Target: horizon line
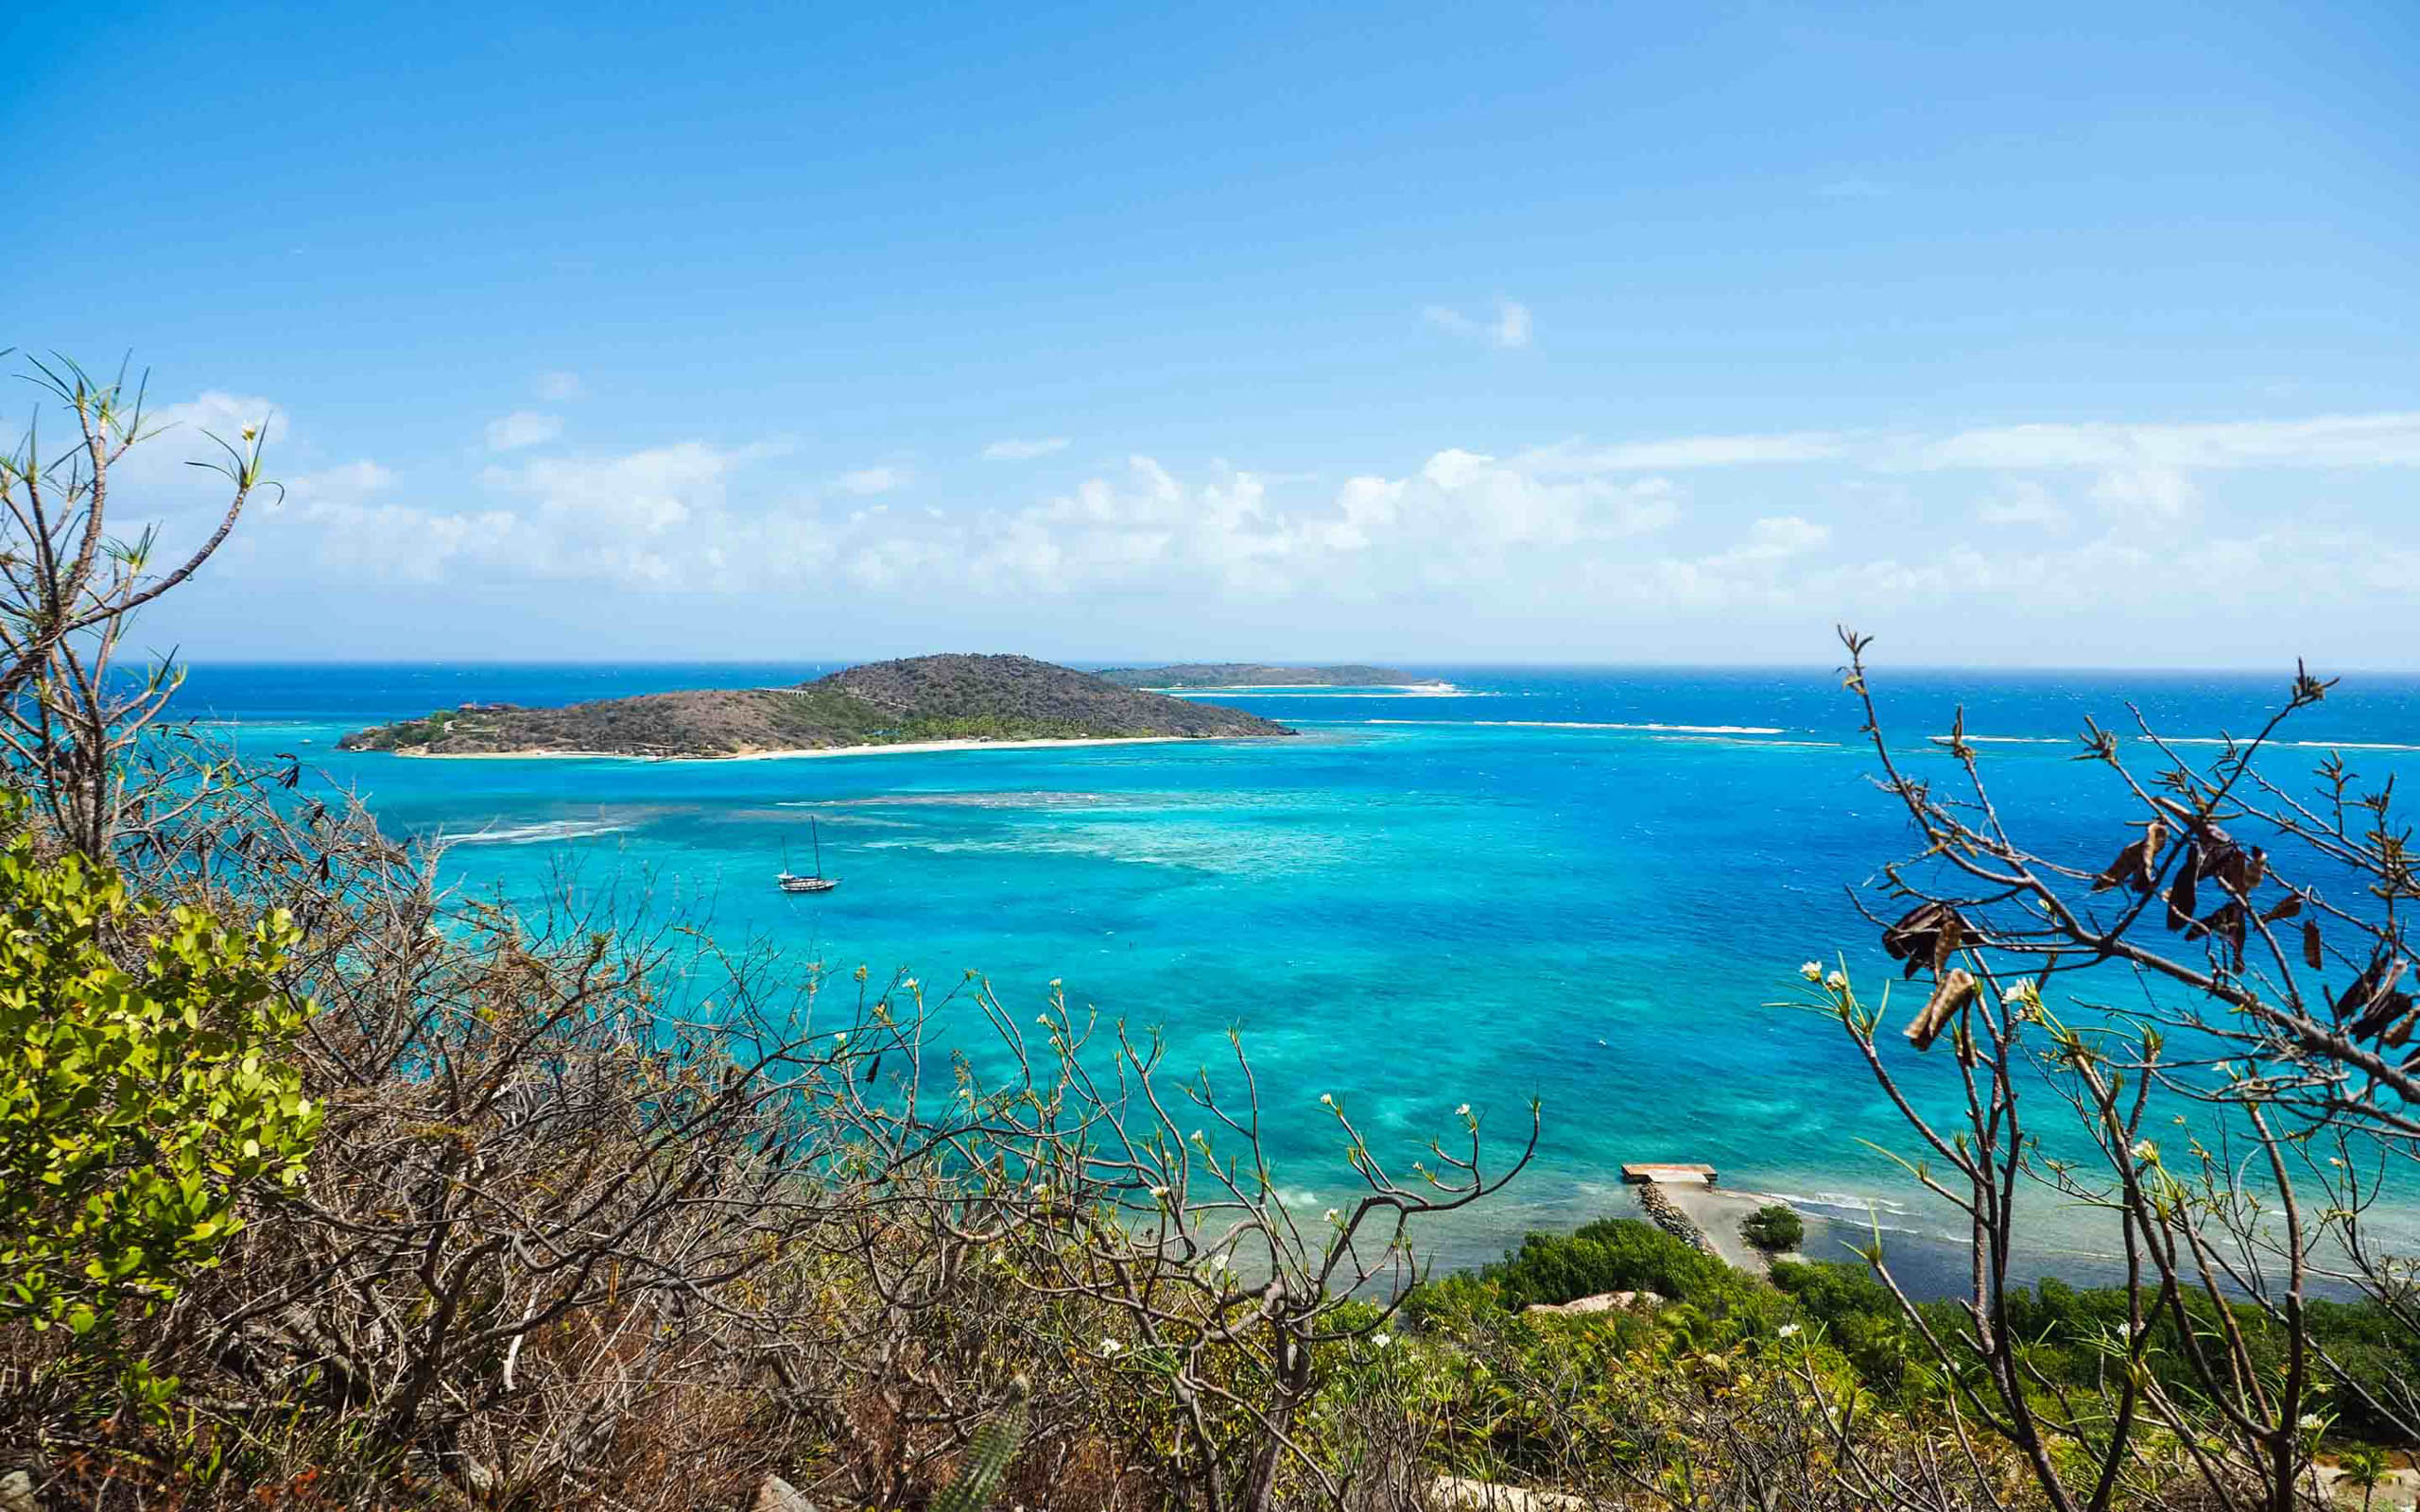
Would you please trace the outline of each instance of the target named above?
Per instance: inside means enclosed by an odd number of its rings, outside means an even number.
[[[1527,659],[1452,661],[1357,657],[1338,660],[1216,658],[1159,660],[1126,657],[1032,658],[1079,670],[1143,668],[1232,663],[1289,668],[1312,668],[1342,664],[1392,666],[1394,670],[1719,672],[1785,672],[1839,671],[1841,663],[1824,661],[1652,662]],[[930,652],[907,655],[717,657],[636,656],[618,658],[506,657],[458,658],[354,657],[248,657],[172,659],[183,667],[415,667],[512,668],[852,666],[933,655],[1026,655],[1029,653]],[[1881,665],[1896,672],[2076,675],[2290,677],[2280,664],[2210,663],[2027,663],[1912,662]],[[2377,676],[2420,679],[2420,665],[2321,665],[2318,676]]]

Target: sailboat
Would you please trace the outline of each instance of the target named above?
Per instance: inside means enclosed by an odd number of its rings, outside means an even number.
[[[819,830],[814,817],[810,816],[811,837],[815,847],[816,866],[813,875],[797,875],[787,869],[788,864],[787,850],[785,844],[785,866],[776,878],[777,886],[783,893],[797,894],[828,892],[838,885],[839,878],[826,878],[821,871]]]

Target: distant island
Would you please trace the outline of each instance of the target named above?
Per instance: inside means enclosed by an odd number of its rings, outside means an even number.
[[[1298,666],[1241,663],[1188,663],[1142,668],[1112,668],[1098,675],[1123,687],[1145,689],[1192,689],[1292,687],[1374,687],[1448,686],[1436,679],[1420,679],[1401,670],[1367,665]]]
[[[681,759],[752,757],[869,749],[942,749],[992,745],[1287,736],[1291,728],[1241,711],[1168,696],[1021,656],[952,654],[869,663],[797,686],[671,692],[547,708],[477,702],[347,734],[338,749],[442,757],[574,755]]]

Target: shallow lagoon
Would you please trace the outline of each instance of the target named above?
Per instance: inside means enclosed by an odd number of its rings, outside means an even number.
[[[1538,1162],[1497,1200],[1432,1235],[1446,1263],[1491,1255],[1529,1227],[1562,1227],[1629,1207],[1614,1169],[1624,1160],[1705,1160],[1725,1179],[1925,1231],[1940,1226],[1863,1137],[1906,1142],[1838,1027],[1792,1007],[1800,961],[1841,954],[1868,982],[1887,964],[1845,893],[1900,852],[1908,829],[1893,801],[1874,790],[1854,708],[1830,671],[1411,669],[1450,679],[1455,695],[1329,690],[1218,696],[1302,728],[1300,740],[910,754],[812,762],[424,761],[334,751],[344,730],[473,699],[544,703],[679,686],[768,684],[826,669],[784,666],[201,666],[180,697],[184,714],[238,721],[248,747],[294,749],[369,798],[390,831],[449,833],[448,881],[531,900],[569,867],[590,886],[647,887],[730,939],[758,936],[831,968],[908,969],[937,985],[980,971],[1009,1005],[1040,1004],[1056,978],[1074,1002],[1166,1029],[1176,1067],[1226,1064],[1228,1026],[1240,1028],[1267,1095],[1281,1175],[1306,1201],[1333,1200],[1346,1173],[1318,1095],[1342,1098],[1376,1146],[1406,1163],[1465,1100],[1509,1133],[1534,1094],[1547,1120]],[[2131,730],[2130,696],[2160,729],[2198,741],[2254,728],[2285,678],[1891,673],[1877,675],[1897,742],[1916,763],[1947,763],[1926,744],[1962,704],[2004,808],[2031,816],[2038,843],[2099,866],[2125,836],[2114,781],[2069,760],[2085,714]],[[2266,771],[2294,777],[2336,744],[2365,773],[2420,769],[2420,681],[2358,676],[2294,723]],[[2048,1263],[2084,1274],[2092,1235],[2043,1196],[2033,1235]],[[770,874],[807,856],[810,816],[843,887],[821,898],[778,895]]]

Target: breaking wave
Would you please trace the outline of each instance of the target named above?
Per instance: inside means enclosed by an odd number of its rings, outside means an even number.
[[[497,828],[493,827],[473,832],[441,834],[437,843],[445,848],[467,845],[493,844],[520,845],[551,843],[627,832],[629,825],[598,820],[560,820]]]
[[[1873,1210],[1905,1216],[1910,1211],[1904,1203],[1896,1199],[1847,1192],[1826,1190],[1806,1194],[1777,1192],[1771,1194],[1794,1205],[1858,1211]]]
[[[2270,748],[2341,750],[2363,750],[2395,752],[2420,751],[2420,744],[2369,741],[2290,740],[2272,739],[2263,744]],[[2238,739],[2232,742],[2224,737],[2162,737],[2163,743],[2171,746],[2221,747],[2231,744],[2241,746],[2249,744],[2248,739]],[[2148,742],[2152,737],[2137,735],[2135,739]]]
[[[780,799],[776,807],[819,809],[923,807],[987,809],[1019,809],[1089,807],[1134,802],[1134,796],[1044,790],[942,793],[906,793],[832,799]]]
[[[1659,733],[1726,735],[1777,735],[1789,732],[1785,728],[1752,726],[1538,720],[1480,720],[1460,721],[1370,718],[1364,724],[1407,726],[1594,730]]]

